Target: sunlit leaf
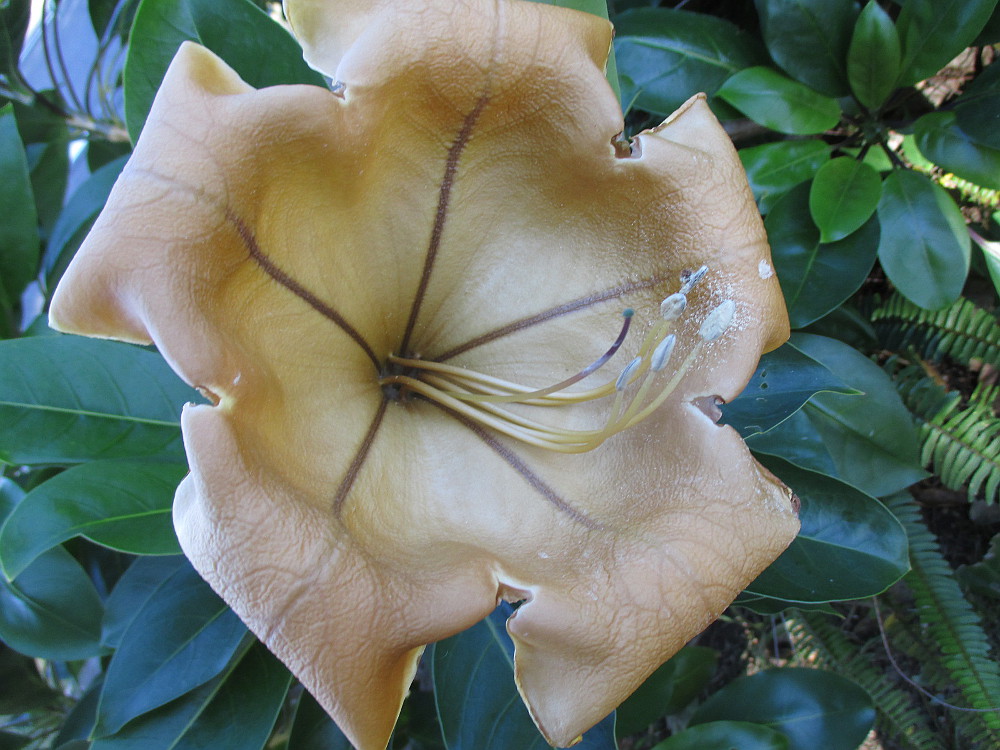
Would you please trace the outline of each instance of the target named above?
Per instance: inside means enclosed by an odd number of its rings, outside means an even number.
[[[763,36],[772,57],[789,76],[819,92],[834,97],[845,95],[848,90],[845,71],[845,59],[857,11],[853,0],[755,0]]]
[[[959,124],[955,112],[938,111],[922,116],[914,125],[917,147],[927,159],[962,178],[984,187],[996,189],[1000,187],[1000,149],[984,145],[970,137]]]
[[[970,262],[970,240],[962,214],[947,192],[924,175],[909,170],[896,170],[885,179],[878,212],[881,227],[879,258],[889,278],[902,294],[920,307],[933,310],[952,304],[960,295],[967,276]]]
[[[756,122],[778,132],[801,135],[821,133],[835,126],[840,118],[840,109],[836,100],[820,94],[801,83],[793,80],[770,68],[758,66],[741,71],[728,79],[717,91],[717,95]]]
[[[762,213],[767,214],[780,198],[795,186],[812,178],[829,159],[831,149],[829,145],[818,139],[780,141],[741,149],[739,154],[755,197]]]
[[[892,19],[875,0],[869,0],[856,22],[847,57],[847,73],[853,93],[864,106],[874,110],[881,106],[895,88],[899,75],[902,57],[901,45],[898,33]]]
[[[615,19],[616,33],[615,46],[618,69],[622,82],[622,103],[667,116],[688,98],[689,94],[700,91],[712,95],[727,78],[740,70],[766,61],[766,55],[754,38],[724,19],[670,8],[639,8],[618,14]]]
[[[820,242],[829,243],[843,239],[857,230],[875,213],[881,193],[881,180],[876,170],[863,162],[847,157],[839,157],[826,163],[816,174],[809,193],[809,210],[814,222],[820,230]]]
[[[903,56],[899,85],[903,86],[912,84],[932,76],[971,43],[983,28],[997,4],[997,0],[908,0],[903,6],[896,24],[902,40]]]

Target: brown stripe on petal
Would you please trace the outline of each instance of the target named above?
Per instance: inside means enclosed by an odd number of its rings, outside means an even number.
[[[339,312],[319,298],[277,265],[261,248],[254,234],[247,224],[227,207],[225,214],[227,219],[237,230],[250,256],[267,275],[305,302],[315,310],[338,326],[345,333],[360,347],[372,362],[376,370],[381,369],[381,363],[371,347],[361,335]]]
[[[465,117],[459,132],[449,149],[443,178],[439,188],[437,209],[426,253],[421,277],[398,351],[404,353],[409,352],[409,343],[415,327],[421,306],[426,294],[435,262],[441,243],[449,209],[451,193],[456,177],[459,160],[472,134],[473,129],[478,119],[489,100],[489,94],[483,94],[472,109]]]
[[[505,325],[478,336],[454,347],[435,357],[434,361],[442,362],[455,357],[470,350],[533,326],[564,315],[584,309],[599,303],[618,298],[630,293],[655,287],[665,282],[665,277],[653,277],[653,278],[632,282],[591,294],[562,304]]]
[[[513,469],[537,492],[558,510],[567,515],[574,521],[591,530],[600,530],[605,527],[575,508],[560,496],[533,471],[524,462],[518,455],[494,435],[481,426],[462,416],[454,413],[439,404],[435,404],[455,418],[475,434],[495,452]]]
[[[370,424],[368,429],[336,491],[333,501],[333,511],[336,517],[340,517],[344,503],[354,484],[369,454],[386,412],[388,402],[384,399],[379,402],[379,407]]]

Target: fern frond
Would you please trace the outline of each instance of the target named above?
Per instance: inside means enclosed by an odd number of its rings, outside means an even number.
[[[1000,367],[1000,326],[994,316],[963,297],[949,307],[936,311],[924,310],[898,294],[894,295],[872,312],[872,320],[878,333],[887,348],[900,351],[912,348],[925,357],[937,360],[947,355],[966,364],[975,359]]]
[[[797,612],[789,624],[789,633],[797,651],[819,661],[855,681],[865,689],[873,700],[877,714],[877,724],[880,735],[893,738],[906,750],[945,750],[945,745],[940,737],[935,734],[914,699],[896,682],[886,679],[885,673],[873,666],[869,651],[854,644],[831,622],[828,616],[814,612]]]
[[[983,712],[952,712],[956,724],[977,747],[1000,747],[1000,669],[990,654],[990,645],[974,609],[964,597],[952,570],[938,550],[935,538],[923,523],[911,498],[903,492],[888,498],[884,501],[905,527],[909,538],[911,570],[903,579],[914,594],[916,613],[929,638],[927,647],[939,650],[942,663],[967,706]]]
[[[952,399],[936,414],[925,421],[920,430],[922,441],[922,463],[933,468],[947,487],[954,489],[966,488],[971,503],[981,491],[988,503],[995,502],[1000,494],[1000,421],[993,412],[993,404],[1000,390],[997,386],[988,387],[980,384],[971,396],[968,406],[959,409],[959,399]]]

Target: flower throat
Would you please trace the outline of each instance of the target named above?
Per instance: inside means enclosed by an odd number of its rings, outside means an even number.
[[[714,308],[702,321],[695,344],[679,366],[669,369],[676,343],[676,329],[687,307],[687,294],[708,272],[707,266],[682,273],[680,289],[663,300],[660,306],[660,318],[644,337],[637,354],[621,371],[615,380],[591,389],[572,391],[566,390],[606,365],[625,343],[635,312],[630,308],[624,309],[622,326],[616,338],[606,352],[571,377],[544,388],[534,388],[444,363],[390,354],[379,380],[386,400],[405,401],[414,395],[431,401],[461,418],[534,446],[565,453],[580,453],[595,449],[611,437],[649,417],[671,395],[695,361],[704,344],[720,337],[731,326],[736,306],[732,300],[726,300]],[[504,405],[517,404],[546,408],[562,408],[606,398],[610,404],[609,415],[603,426],[588,430],[577,430],[554,427],[513,412]]]

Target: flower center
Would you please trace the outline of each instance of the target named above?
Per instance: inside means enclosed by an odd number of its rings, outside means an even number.
[[[704,276],[708,269],[704,266],[698,270],[681,274],[681,288],[664,299],[660,306],[660,318],[644,337],[637,354],[621,371],[615,380],[587,390],[567,390],[602,367],[618,352],[626,340],[634,313],[631,308],[624,310],[622,327],[617,337],[605,353],[571,377],[544,388],[534,388],[440,362],[390,354],[379,381],[387,400],[404,401],[415,395],[429,400],[465,419],[531,445],[565,453],[577,453],[592,450],[614,435],[645,420],[671,395],[696,360],[704,344],[720,337],[731,326],[736,306],[732,300],[726,300],[713,309],[701,323],[696,342],[679,366],[668,369],[676,343],[676,329],[687,307],[687,294]],[[603,426],[587,430],[578,430],[555,427],[511,411],[504,405],[519,404],[542,408],[564,408],[601,399],[609,401],[609,414]]]

